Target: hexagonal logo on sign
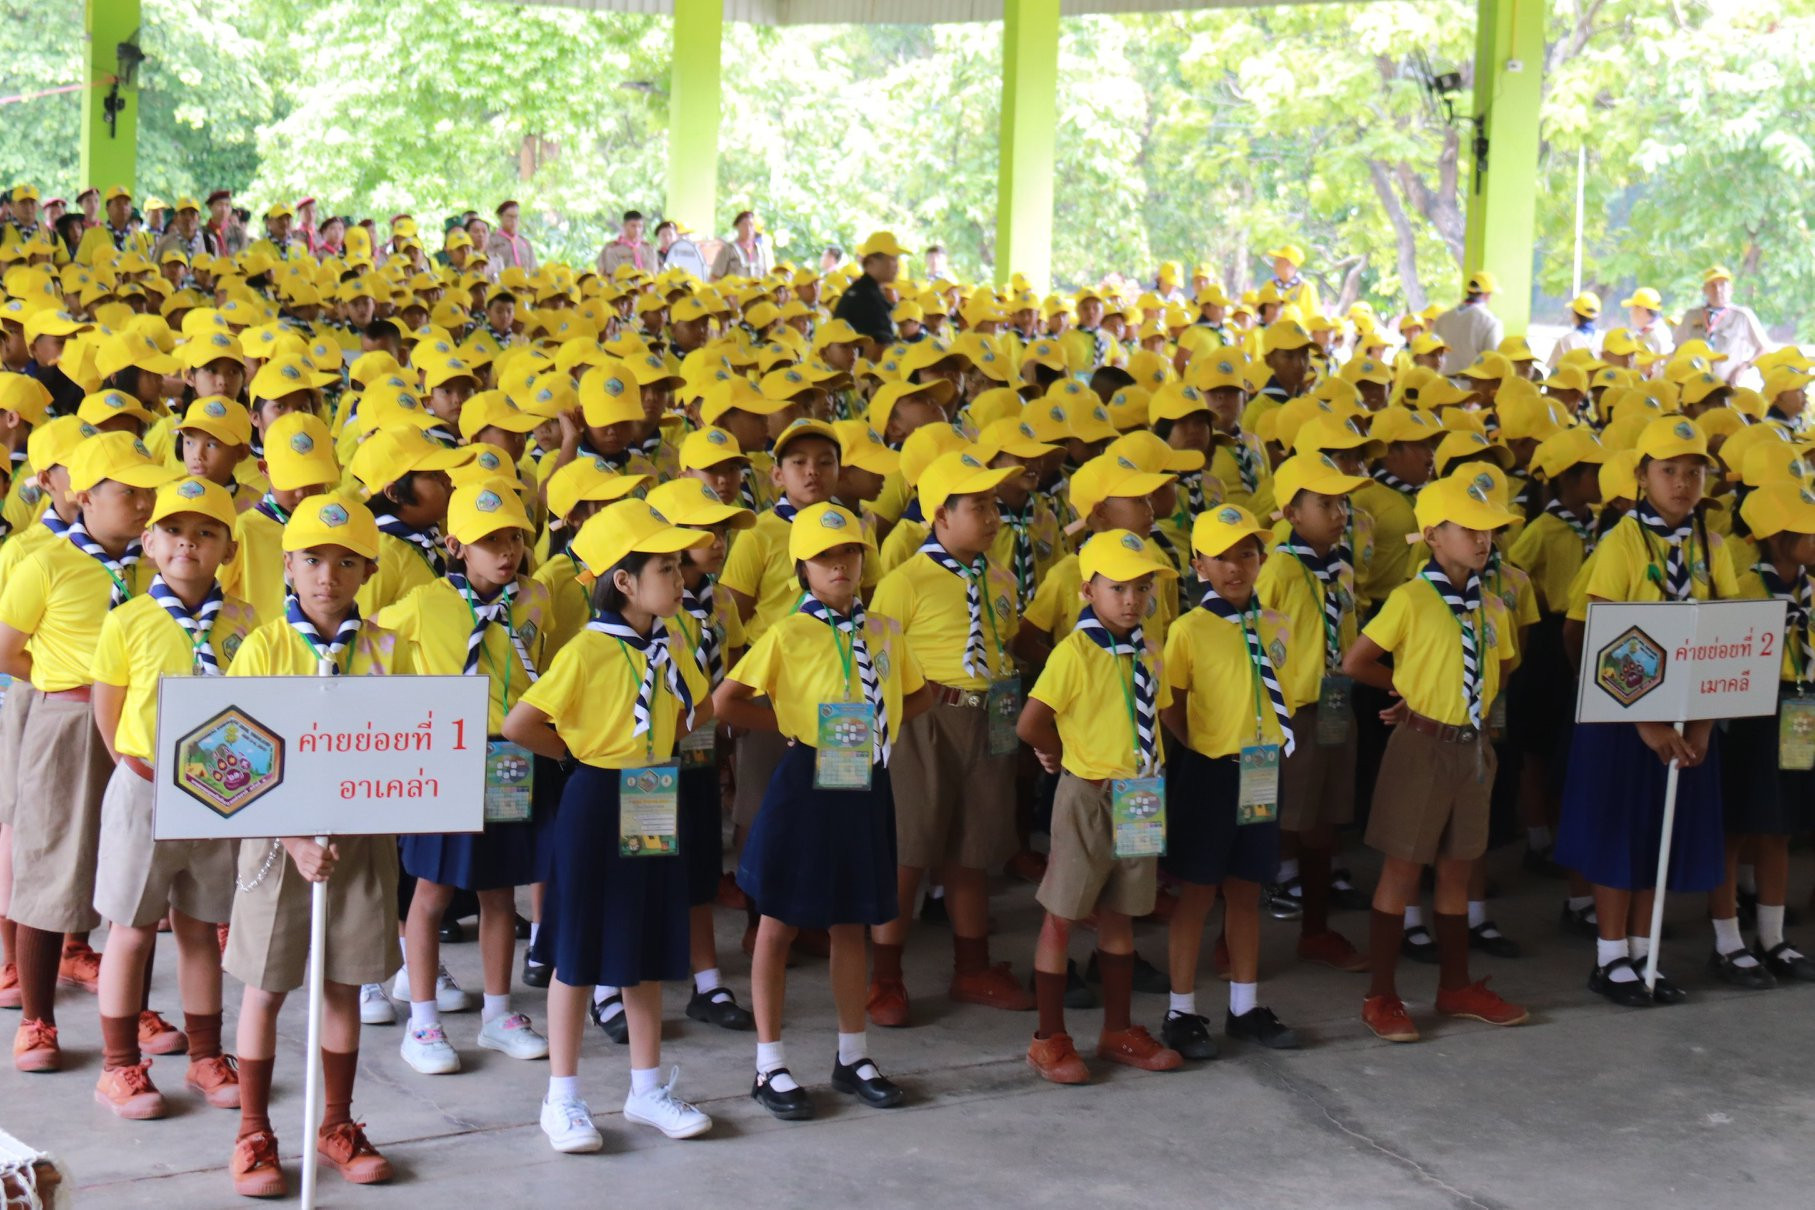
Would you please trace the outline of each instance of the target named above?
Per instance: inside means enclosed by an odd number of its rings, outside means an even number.
[[[1623,706],[1628,708],[1664,682],[1666,657],[1664,649],[1654,640],[1637,627],[1631,627],[1602,649],[1596,659],[1596,684]]]
[[[230,707],[177,740],[175,781],[178,787],[225,819],[233,816],[282,783],[284,764],[284,739],[237,707]]]

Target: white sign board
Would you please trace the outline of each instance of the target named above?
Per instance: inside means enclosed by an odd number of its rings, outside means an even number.
[[[1775,600],[1632,603],[1593,602],[1588,607],[1576,717],[1578,722],[1673,722],[1775,714],[1787,604]]]
[[[459,676],[360,676],[350,677],[165,677],[159,685],[154,839],[187,839],[479,832],[483,826],[489,678]]]

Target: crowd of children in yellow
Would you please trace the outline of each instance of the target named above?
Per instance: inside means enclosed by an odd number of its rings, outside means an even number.
[[[953,1001],[1036,1015],[1026,1059],[1048,1081],[1088,1082],[1065,1012],[1102,1003],[1097,1059],[1160,1072],[1218,1053],[1195,995],[1205,923],[1220,893],[1226,911],[1211,963],[1230,985],[1225,1038],[1283,1049],[1301,1040],[1258,996],[1260,917],[1299,920],[1298,957],[1370,979],[1359,1014],[1385,1040],[1418,1039],[1396,982],[1401,957],[1438,965],[1437,1013],[1510,1027],[1528,1016],[1470,973],[1469,952],[1518,953],[1489,917],[1483,854],[1524,836],[1529,866],[1569,880],[1562,924],[1596,944],[1589,989],[1627,1007],[1681,1003],[1678,984],[1641,982],[1667,765],[1682,769],[1669,890],[1709,892],[1713,973],[1741,988],[1815,978],[1815,965],[1785,939],[1788,837],[1807,828],[1812,774],[1780,754],[1767,719],[1726,728],[1569,724],[1587,603],[1753,597],[1787,601],[1782,695],[1809,694],[1815,514],[1803,410],[1815,365],[1792,345],[1750,357],[1762,387],[1735,386],[1719,349],[1693,337],[1667,350],[1628,328],[1570,342],[1545,366],[1517,335],[1457,362],[1434,313],[1323,315],[1290,246],[1251,298],[1169,268],[1148,292],[1091,286],[1065,296],[903,277],[896,238],[875,232],[842,272],[779,265],[752,279],[516,262],[495,271],[469,241],[429,250],[405,215],[382,246],[292,241],[278,205],[267,238],[233,255],[88,231],[74,251],[15,222],[0,241],[0,480],[0,958],[0,1008],[17,1009],[16,1068],[58,1071],[57,985],[97,993],[105,1055],[95,1100],[129,1119],[167,1113],[147,1057],[187,1053],[186,1085],[211,1105],[241,1111],[230,1170],[241,1195],[286,1191],[269,1111],[278,1011],[306,974],[309,884],[329,887],[320,1156],[353,1183],[389,1180],[392,1169],[350,1113],[361,1031],[409,1004],[400,1057],[425,1076],[461,1069],[442,1016],[476,1007],[439,962],[439,925],[457,895],[475,896],[484,979],[477,1046],[551,1064],[540,1124],[559,1152],[600,1149],[577,1069],[588,1017],[630,1055],[626,1120],[688,1139],[713,1123],[660,1078],[662,983],[690,981],[689,1018],[757,1035],[752,1098],[782,1119],[814,1115],[781,1042],[789,951],[827,954],[839,1028],[832,1088],[882,1108],[906,1097],[871,1056],[867,1029],[914,1022],[901,956],[924,884],[951,926]],[[532,812],[461,835],[168,843],[150,839],[159,677],[402,674],[488,676],[492,735],[534,763]],[[989,878],[1004,869],[1036,883],[1044,919],[1028,977],[990,953]],[[621,772],[672,763],[680,772],[673,845],[623,845]],[[747,911],[753,1012],[725,984],[712,936],[715,904]],[[534,888],[521,982],[547,990],[547,1036],[512,1006],[518,889]],[[150,1007],[150,970],[160,928],[178,947],[183,1027]],[[1359,824],[1382,869],[1370,898],[1340,863],[1345,830]],[[222,970],[242,984],[234,1060],[222,1051]],[[1170,994],[1157,1034],[1132,1019],[1135,989]],[[1135,953],[1138,919],[1167,922],[1163,965]],[[1330,927],[1339,909],[1371,909],[1364,946]]]

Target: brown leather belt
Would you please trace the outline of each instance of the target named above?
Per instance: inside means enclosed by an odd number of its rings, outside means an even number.
[[[1462,744],[1475,742],[1480,736],[1480,730],[1472,726],[1446,724],[1414,712],[1409,712],[1405,725],[1412,730],[1436,739],[1441,742]]]
[[[939,703],[967,708],[983,708],[988,700],[988,692],[984,690],[970,690],[956,688],[932,682],[928,682],[934,693],[935,698]]]
[[[155,772],[151,766],[138,757],[122,753],[120,759],[122,764],[147,782],[155,781]]]
[[[92,698],[92,686],[81,686],[65,690],[47,692],[42,695],[49,699],[86,702],[90,702]]]

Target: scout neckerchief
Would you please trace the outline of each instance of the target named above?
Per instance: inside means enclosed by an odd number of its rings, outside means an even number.
[[[447,448],[453,448],[460,444],[458,436],[444,427],[438,425],[423,431],[423,435],[428,438]]]
[[[587,628],[616,639],[622,648],[639,652],[645,657],[645,667],[634,707],[634,735],[652,734],[653,704],[659,681],[678,702],[687,728],[693,725],[694,702],[677,663],[672,659],[666,627],[657,619],[648,636],[641,635],[616,612],[600,611],[587,624]]]
[[[1295,740],[1281,686],[1260,634],[1258,601],[1251,597],[1248,609],[1239,608],[1216,592],[1213,588],[1206,586],[1201,602],[1202,608],[1222,619],[1241,628],[1246,643],[1249,659],[1255,675],[1265,690],[1282,737],[1283,752],[1289,757],[1295,751]],[[1256,700],[1256,738],[1260,736],[1260,703]]]
[[[1343,619],[1351,605],[1343,583],[1343,573],[1346,569],[1341,547],[1334,547],[1328,555],[1321,556],[1293,529],[1279,549],[1293,556],[1321,589],[1326,672],[1337,669],[1341,662],[1340,632]]]
[[[987,568],[986,556],[980,554],[968,569],[959,563],[943,546],[934,534],[930,532],[918,550],[938,565],[965,582],[968,616],[968,633],[963,665],[966,673],[974,677],[988,678],[991,674],[983,633],[983,597],[982,588]]]
[[[684,588],[682,595],[682,611],[697,623],[699,630],[698,640],[693,644],[696,663],[709,686],[716,687],[723,678],[723,655],[720,636],[713,623],[715,588],[713,577],[705,576],[697,591]]]
[[[379,532],[404,540],[416,548],[438,578],[444,575],[446,570],[445,560],[441,548],[441,536],[438,528],[420,529],[405,522],[393,514],[386,512],[374,517]]]
[[[213,625],[224,604],[224,595],[218,581],[212,584],[208,594],[193,612],[159,575],[154,576],[148,593],[184,631],[192,647],[195,675],[220,676],[221,672],[211,641]]]
[[[1204,471],[1200,470],[1181,473],[1178,478],[1185,491],[1186,506],[1192,519],[1208,507],[1203,484]]]
[[[660,454],[663,444],[663,435],[659,422],[652,429],[649,435],[642,439],[638,444],[637,451],[653,462]]]
[[[1597,539],[1591,522],[1584,522],[1558,499],[1552,498],[1545,504],[1545,511],[1558,519],[1583,543],[1584,555],[1591,553],[1595,547]]]
[[[1035,589],[1035,564],[1031,528],[1036,515],[1036,504],[1031,494],[1020,510],[1013,510],[998,500],[1001,518],[1011,531],[1013,539],[1011,564],[1017,590],[1017,601],[1023,605],[1032,599]]]
[[[318,630],[305,614],[294,592],[289,592],[285,600],[285,619],[289,626],[297,633],[316,656],[319,662],[327,665],[329,675],[342,675],[341,655],[349,650],[361,626],[361,619],[356,605],[350,607],[348,615],[340,624],[331,641],[324,641]]]
[[[858,674],[864,698],[874,709],[876,721],[872,755],[874,763],[888,765],[892,749],[884,696],[868,650],[864,632],[866,617],[861,599],[854,597],[851,613],[847,616],[840,615],[808,592],[797,611],[815,618],[832,628],[842,662],[846,653],[838,637],[849,643],[849,656]],[[849,688],[849,667],[845,671],[847,693]]]
[[[142,548],[138,540],[131,541],[118,559],[108,554],[104,548],[90,537],[82,520],[79,516],[76,521],[67,526],[63,535],[77,548],[100,564],[112,583],[109,604],[110,610],[130,598],[131,593],[127,581],[130,570],[141,558]]]
[[[1482,699],[1484,692],[1484,680],[1478,644],[1481,636],[1477,632],[1479,615],[1482,605],[1480,575],[1471,571],[1464,589],[1459,594],[1436,560],[1432,560],[1420,574],[1435,589],[1454,617],[1460,630],[1463,674],[1463,692],[1470,726],[1479,729],[1482,721]]]
[[[1792,664],[1799,685],[1808,677],[1810,668],[1815,665],[1815,639],[1811,635],[1811,579],[1806,572],[1798,576],[1793,584],[1786,584],[1778,574],[1774,564],[1763,558],[1753,565],[1768,594],[1774,599],[1785,602],[1787,606],[1785,629],[1786,643],[1794,643]]]
[[[1663,542],[1667,550],[1662,582],[1658,583],[1667,600],[1679,601],[1690,599],[1692,592],[1691,571],[1686,553],[1693,541],[1689,515],[1673,528],[1658,514],[1647,499],[1640,499],[1635,507],[1633,515],[1646,539],[1647,554],[1651,551],[1651,536]],[[1656,578],[1655,563],[1651,563],[1651,574]]]
[[[1384,467],[1384,465],[1375,469],[1372,473],[1373,479],[1383,485],[1400,493],[1409,499],[1416,496],[1418,488],[1406,483]]]
[[[502,627],[531,683],[537,679],[536,671],[522,640],[512,626],[512,613],[518,592],[518,584],[514,581],[505,585],[490,601],[480,600],[465,574],[449,572],[447,579],[469,609],[472,620],[463,667],[463,675],[470,675],[477,671],[488,629],[495,624]],[[510,669],[506,665],[504,691],[508,703]]]
[[[784,493],[778,497],[773,507],[773,511],[778,518],[791,524],[799,510]]]
[[[116,229],[110,224],[105,224],[104,227],[116,250],[124,251],[126,242],[131,234],[131,227]]]
[[[1130,712],[1135,734],[1138,763],[1137,773],[1144,775],[1156,767],[1158,754],[1157,730],[1155,726],[1157,687],[1153,674],[1145,658],[1146,645],[1140,625],[1135,626],[1126,638],[1117,638],[1099,620],[1090,606],[1084,606],[1074,628],[1114,657],[1130,656],[1133,664]]]
[[[1243,491],[1251,494],[1258,488],[1260,474],[1260,455],[1245,441],[1239,423],[1230,431],[1233,439],[1232,453],[1236,462],[1239,476]]]
[[[289,521],[289,514],[277,502],[273,492],[267,491],[255,507],[255,511],[265,516],[275,522],[281,527],[287,525]]]

